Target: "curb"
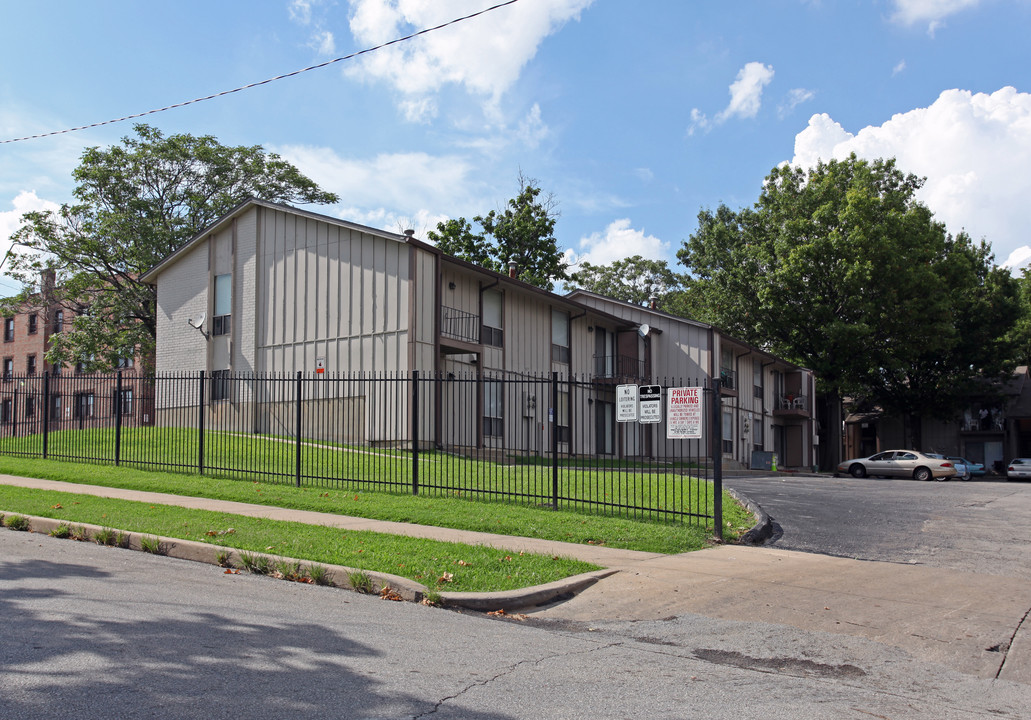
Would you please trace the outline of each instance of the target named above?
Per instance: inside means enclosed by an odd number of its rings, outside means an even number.
[[[541,585],[509,591],[491,592],[439,592],[442,607],[484,612],[522,608],[549,603],[559,599],[566,599],[600,580],[620,571],[612,569],[606,569],[578,575]],[[318,563],[253,551],[249,556],[266,558],[273,563],[287,561],[310,565],[320,565],[326,569],[328,581],[326,585],[364,594],[377,594],[385,599],[421,603],[431,591],[424,585],[405,577],[343,566]],[[143,552],[142,541],[144,537],[157,539],[160,555],[195,562],[223,566],[226,558],[233,568],[241,568],[241,551],[228,547],[202,542],[137,533],[116,531],[124,537],[124,544],[117,547]],[[97,533],[111,528],[4,511],[0,511],[0,517],[18,515],[28,519],[30,532],[49,535],[51,531],[62,525],[82,529],[92,537]],[[371,591],[356,588],[350,579],[353,573],[362,573],[371,580]]]
[[[759,505],[749,498],[736,490],[725,488],[725,492],[727,492],[736,499],[755,516],[756,524],[740,536],[739,543],[745,545],[761,545],[773,535],[772,519]]]

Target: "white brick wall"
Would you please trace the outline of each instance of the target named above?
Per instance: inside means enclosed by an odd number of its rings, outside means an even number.
[[[187,318],[198,320],[202,314],[206,314],[204,329],[210,332],[211,320],[208,305],[208,249],[206,243],[200,243],[161,274],[157,286],[157,372],[193,372],[206,369],[207,359],[207,349],[205,339],[201,332],[187,324]]]

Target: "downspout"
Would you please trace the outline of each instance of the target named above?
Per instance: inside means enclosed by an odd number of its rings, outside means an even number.
[[[736,367],[735,372],[737,378],[738,390],[738,395],[735,407],[736,411],[735,422],[736,431],[739,437],[743,438],[744,434],[741,429],[742,402],[741,398],[743,390],[740,386],[742,384],[740,370],[740,360],[751,355],[753,351],[749,350],[748,352],[735,358]],[[739,462],[744,458],[738,458]],[[744,450],[747,452],[747,448]]]

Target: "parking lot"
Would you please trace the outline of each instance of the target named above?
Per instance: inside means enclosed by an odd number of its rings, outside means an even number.
[[[725,484],[756,501],[774,519],[774,535],[767,546],[860,559],[924,565],[1031,579],[1031,482],[1011,482],[995,477],[965,482],[918,482],[910,480],[835,478],[828,476],[758,476],[725,479]]]

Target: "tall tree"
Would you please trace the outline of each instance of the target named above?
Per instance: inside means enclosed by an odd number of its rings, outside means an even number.
[[[74,173],[76,203],[63,205],[59,212],[31,212],[23,215],[21,228],[12,235],[13,248],[7,262],[7,272],[25,285],[24,293],[2,302],[7,314],[32,299],[43,271],[54,268],[58,276],[54,300],[77,313],[71,329],[54,337],[48,358],[51,362],[85,360],[97,369],[109,369],[121,357],[132,357],[137,351],[147,358],[156,345],[156,304],[153,288],[138,281],[141,274],[182,246],[205,227],[248,197],[291,203],[332,203],[338,196],[322,190],[293,165],[257,146],[223,146],[213,137],[176,134],[165,137],[158,129],[141,124],[135,126],[136,137],[124,137],[120,144],[108,148],[88,147]]]
[[[553,290],[554,281],[567,279],[567,267],[554,234],[554,229],[559,216],[553,195],[542,196],[542,192],[536,181],[519,175],[520,190],[518,195],[508,201],[505,207],[472,219],[482,229],[478,234],[464,217],[439,223],[436,231],[430,231],[427,236],[444,252],[497,272],[506,272],[510,260],[516,263],[519,279],[547,290]]]
[[[607,265],[594,265],[588,262],[581,263],[576,272],[570,275],[570,279],[578,288],[623,301],[640,305],[648,304],[652,296],[656,298],[659,306],[663,307],[670,294],[680,291],[683,278],[677,273],[670,269],[665,261],[645,259],[640,254],[619,260]]]
[[[853,156],[808,170],[786,166],[772,170],[754,207],[735,212],[726,207],[700,213],[698,228],[677,255],[689,271],[688,291],[699,317],[815,371],[821,390],[839,399],[845,395],[877,404],[891,411],[921,416],[946,416],[958,410],[981,378],[1001,376],[1011,355],[1004,339],[1016,315],[1016,285],[1006,272],[996,267],[986,244],[976,245],[964,234],[952,238],[914,196],[924,181],[897,168],[894,160],[866,161]]]

